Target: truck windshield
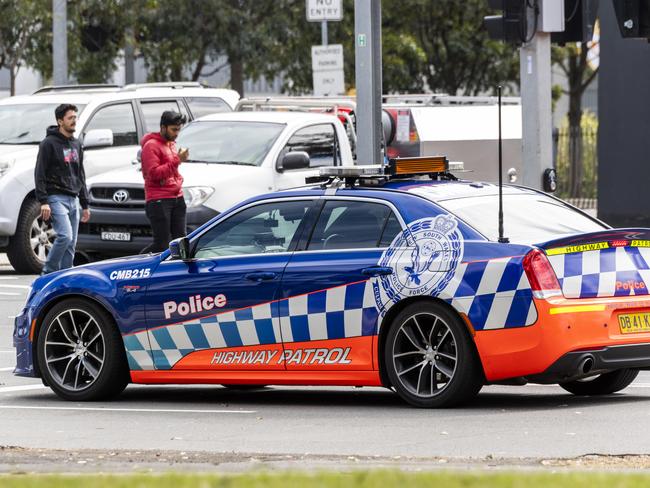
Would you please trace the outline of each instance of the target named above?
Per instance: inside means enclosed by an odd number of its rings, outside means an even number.
[[[46,103],[36,104],[29,104],[0,105],[0,144],[38,144],[45,138],[47,126],[56,125],[54,112],[59,103]],[[84,105],[77,105],[79,115],[83,109]]]
[[[238,121],[199,121],[190,124],[182,131],[177,140],[177,147],[185,147],[189,149],[189,162],[221,164],[236,164],[256,166],[260,166],[275,141],[284,128],[285,124]]]
[[[504,221],[504,235],[509,238],[511,243],[526,244],[536,244],[564,235],[600,231],[607,227],[560,202],[544,195],[522,194],[504,194],[503,199]],[[490,240],[498,241],[498,195],[487,195],[482,196],[449,199],[435,202],[463,220]]]

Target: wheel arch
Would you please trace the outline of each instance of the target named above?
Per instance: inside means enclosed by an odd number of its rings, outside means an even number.
[[[417,296],[403,299],[389,309],[387,313],[382,320],[378,336],[378,366],[380,378],[384,386],[388,388],[392,386],[386,372],[386,367],[384,363],[384,356],[386,341],[390,327],[393,321],[398,314],[407,307],[416,303],[430,303],[442,306],[456,316],[466,327],[471,346],[481,367],[481,371],[485,380],[485,373],[482,361],[475,343],[474,336],[474,331],[468,321],[463,318],[459,311],[447,302],[439,298],[424,296]]]
[[[115,320],[114,314],[110,311],[106,304],[94,297],[78,293],[59,295],[54,298],[41,308],[35,318],[34,330],[32,336],[32,359],[34,367],[34,374],[38,377],[42,377],[38,356],[36,349],[39,335],[40,334],[44,319],[51,309],[62,302],[71,299],[79,299],[88,303],[98,306],[110,317],[111,325],[116,328],[119,333],[120,341],[122,341],[122,349],[124,352],[122,359],[128,365],[126,355],[126,351],[122,334]]]

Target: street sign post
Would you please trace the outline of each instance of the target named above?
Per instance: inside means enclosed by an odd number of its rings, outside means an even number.
[[[312,67],[313,73],[314,95],[319,96],[339,95],[345,93],[344,81],[343,58],[343,46],[339,44],[334,45],[318,46],[312,46]]]

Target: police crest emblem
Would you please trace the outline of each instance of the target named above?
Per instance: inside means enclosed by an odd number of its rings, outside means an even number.
[[[445,288],[453,276],[457,266],[463,256],[463,241],[456,218],[448,214],[421,219],[412,223],[396,237],[380,258],[379,266],[393,268],[393,274],[374,279],[373,290],[377,307],[382,317],[391,305],[406,297],[423,295],[436,296]]]

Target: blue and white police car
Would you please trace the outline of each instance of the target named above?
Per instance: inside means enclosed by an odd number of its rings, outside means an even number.
[[[553,197],[534,190],[511,186],[503,187],[506,241],[497,235],[498,186],[455,179],[445,158],[393,160],[388,167],[322,168],[322,179],[308,186],[252,198],[228,210],[160,253],[110,260],[53,273],[36,279],[24,308],[15,321],[16,375],[39,377],[61,398],[78,401],[104,399],[120,393],[128,384],[317,385],[385,386],[393,389],[407,402],[420,407],[450,406],[473,398],[484,384],[506,381],[556,383],[575,393],[609,393],[627,387],[641,368],[650,366],[650,300],[646,286],[650,260],[650,232],[645,229],[616,230]]]

